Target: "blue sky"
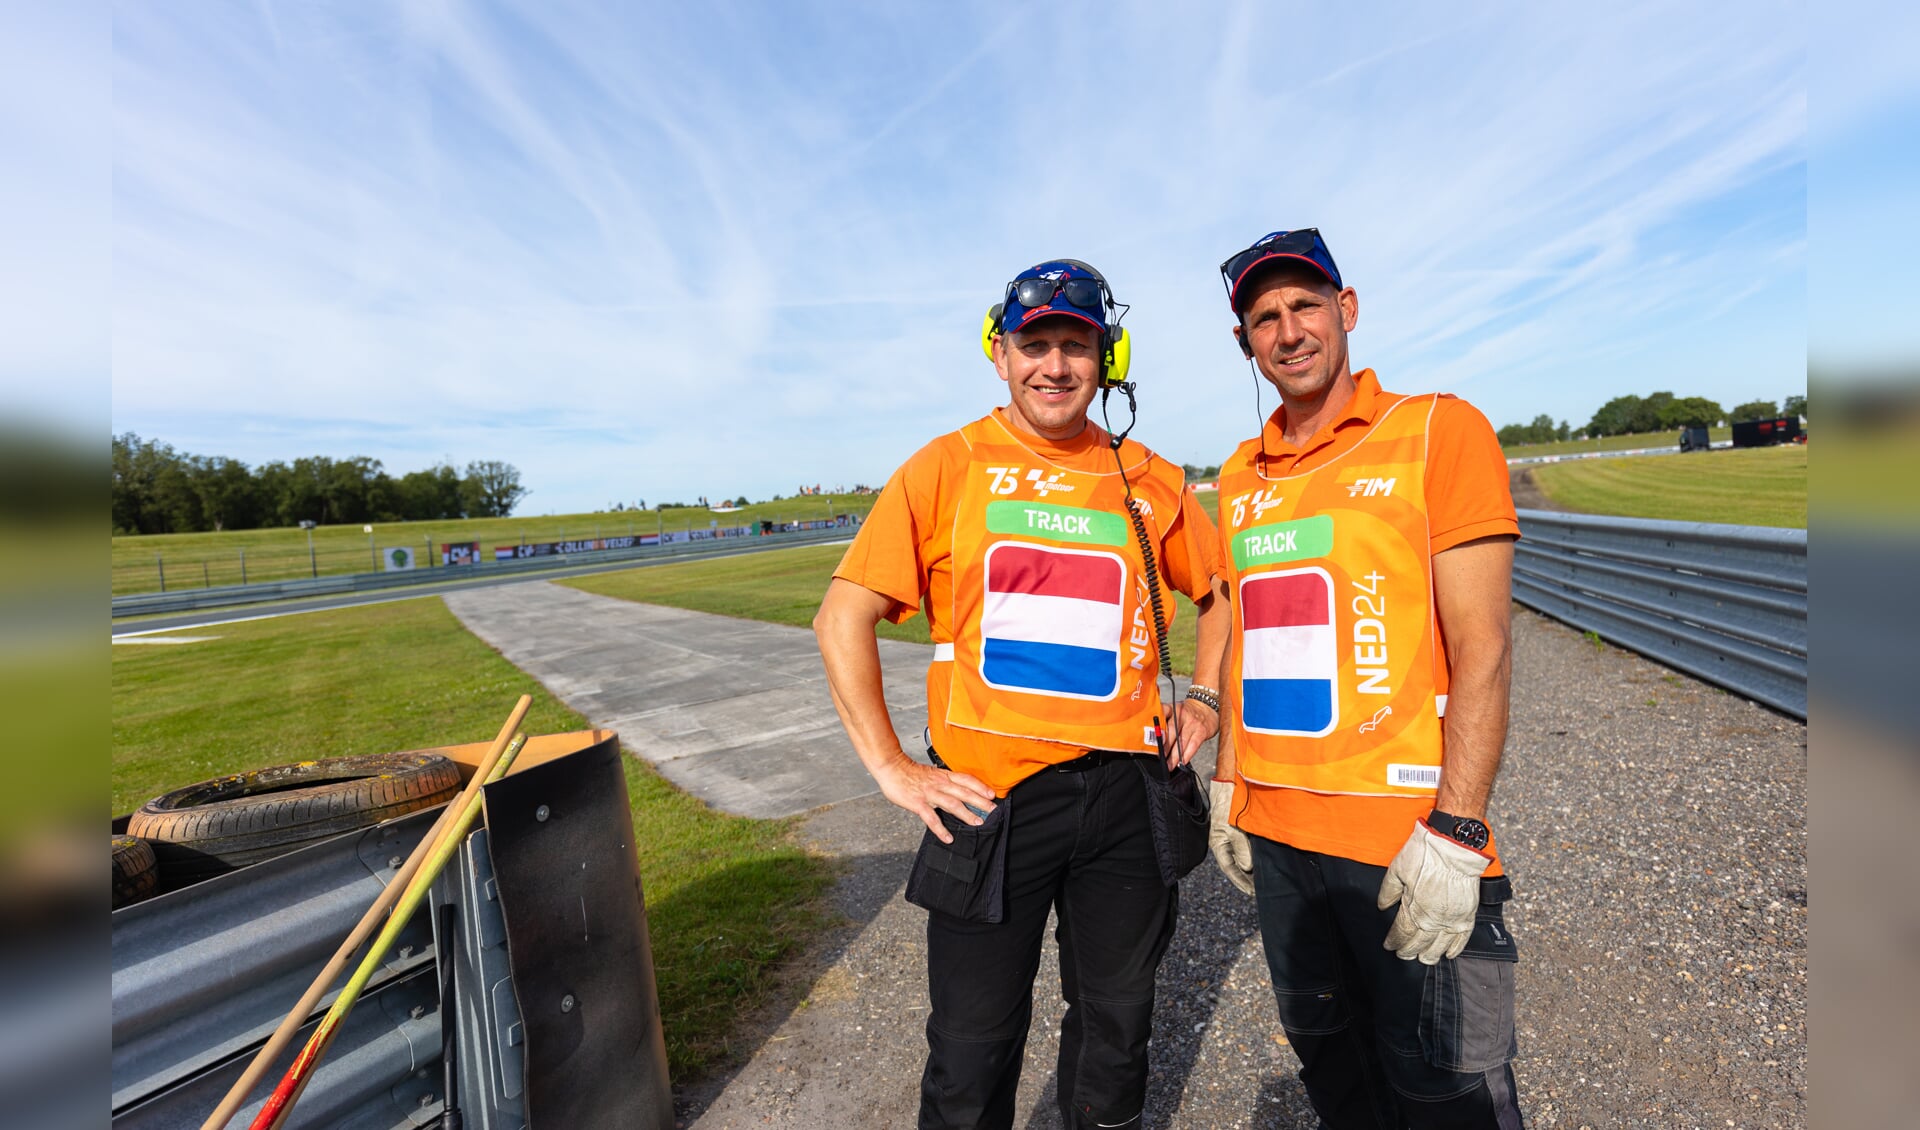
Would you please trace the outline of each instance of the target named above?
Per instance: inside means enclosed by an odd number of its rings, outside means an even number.
[[[1216,462],[1255,426],[1252,380],[1233,343],[1215,264],[1273,227],[1320,226],[1362,303],[1353,354],[1397,390],[1446,389],[1477,403],[1497,425],[1545,413],[1580,424],[1609,396],[1666,389],[1732,403],[1802,390],[1808,345],[1806,21],[1799,4],[1621,6],[1583,20],[1563,6],[1389,6],[1362,19],[1329,5],[882,5],[293,4],[260,2],[116,5],[112,43],[112,425],[195,451],[259,462],[311,453],[376,456],[393,471],[490,457],[515,462],[532,490],[522,513],[567,512],[629,501],[790,493],[796,483],[880,483],[915,447],[1003,400],[976,340],[981,313],[1020,267],[1063,254],[1095,262],[1130,305],[1144,440],[1177,461]]]

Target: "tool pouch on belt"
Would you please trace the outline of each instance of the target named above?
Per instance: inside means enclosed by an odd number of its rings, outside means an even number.
[[[1134,758],[1145,781],[1148,815],[1160,872],[1166,886],[1173,887],[1209,854],[1209,809],[1206,791],[1189,765],[1170,771],[1159,757]]]
[[[905,900],[917,906],[973,922],[996,924],[1004,918],[1007,828],[1010,821],[1011,797],[999,799],[978,826],[969,825],[942,810],[936,813],[954,841],[944,844],[929,830],[924,834],[905,888]],[[930,750],[935,766],[946,768]]]
[[[1504,920],[1503,905],[1512,895],[1508,877],[1481,878],[1481,901],[1467,946],[1457,958],[1440,962],[1427,970],[1418,1030],[1425,1060],[1439,1069],[1461,1073],[1481,1073],[1509,1062],[1517,1053],[1514,1010],[1517,945]]]

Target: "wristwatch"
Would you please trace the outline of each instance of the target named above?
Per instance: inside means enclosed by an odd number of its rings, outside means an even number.
[[[1457,817],[1435,809],[1427,816],[1427,824],[1435,832],[1477,851],[1483,851],[1490,840],[1490,830],[1484,822],[1470,818]]]

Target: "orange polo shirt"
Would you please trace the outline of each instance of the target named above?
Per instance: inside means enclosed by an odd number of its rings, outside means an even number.
[[[970,453],[959,431],[940,436],[912,456],[889,480],[833,575],[890,598],[893,603],[886,618],[898,624],[923,611],[936,645],[954,640],[952,529]],[[931,662],[926,685],[932,745],[950,768],[976,776],[999,796],[1041,768],[1079,757],[1086,749],[1053,742],[991,734],[947,724],[952,660]],[[1180,509],[1154,548],[1163,585],[1197,601],[1206,594],[1219,569],[1218,533],[1187,487]],[[1078,436],[1058,444],[1014,428],[1001,408],[993,412],[1014,438],[1041,459],[1078,472],[1111,473],[1116,467],[1107,432],[1090,422]],[[1129,467],[1155,455],[1129,439],[1120,453]]]
[[[1482,413],[1466,402],[1449,396],[1438,399],[1431,417],[1425,474],[1429,524],[1429,552],[1434,555],[1474,539],[1497,535],[1520,536],[1505,460],[1493,429]],[[1421,797],[1363,797],[1254,785],[1240,778],[1236,787],[1248,794],[1235,824],[1246,831],[1299,848],[1382,866],[1389,864],[1406,841],[1415,820],[1433,810],[1432,799]],[[1243,442],[1232,457],[1237,461],[1256,459],[1264,448],[1266,474],[1276,476],[1303,474],[1328,464],[1353,448],[1370,429],[1381,411],[1404,397],[1383,391],[1371,369],[1355,374],[1356,392],[1337,419],[1298,446],[1284,440],[1285,406],[1278,407],[1264,426],[1262,438]],[[1438,658],[1445,660],[1444,637],[1434,641]],[[1487,874],[1501,873],[1498,858]],[[1224,543],[1215,552],[1231,552]]]

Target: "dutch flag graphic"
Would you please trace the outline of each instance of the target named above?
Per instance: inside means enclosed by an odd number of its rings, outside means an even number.
[[[989,548],[986,563],[986,585],[981,625],[981,677],[991,687],[1072,698],[1106,700],[1118,693],[1123,632],[1122,600],[1126,571],[1120,557],[1106,552],[1061,549],[1003,541]]]
[[[1331,732],[1338,718],[1335,691],[1338,662],[1331,613],[1332,581],[1321,568],[1257,575],[1241,583],[1243,724],[1249,731],[1319,737]]]

